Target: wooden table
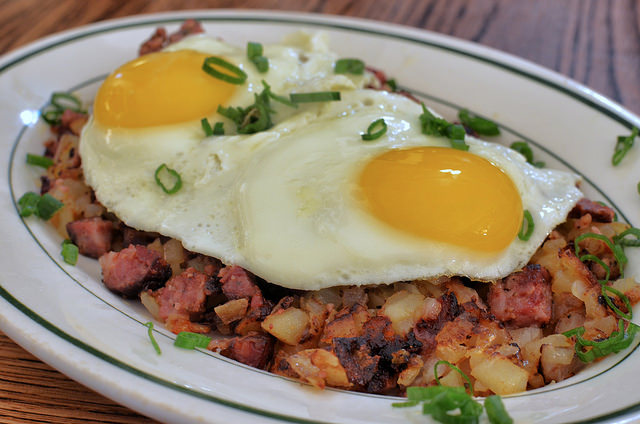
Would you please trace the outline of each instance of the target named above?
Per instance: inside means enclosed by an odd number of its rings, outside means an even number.
[[[607,1],[599,0],[442,0],[335,0],[221,0],[215,1],[193,0],[128,0],[93,0],[89,2],[69,0],[0,0],[0,55],[46,35],[93,22],[135,14],[174,10],[215,8],[248,8],[275,9],[344,15],[397,23],[443,33],[470,40],[517,55],[562,73],[609,97],[636,113],[640,113],[640,1],[632,0]],[[120,423],[142,423],[151,421],[107,399],[72,381],[38,360],[0,333],[0,423],[28,422],[73,423],[99,422]]]

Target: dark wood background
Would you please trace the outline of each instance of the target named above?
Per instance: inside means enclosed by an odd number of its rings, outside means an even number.
[[[406,25],[451,35],[483,44],[521,57],[559,72],[618,102],[636,114],[640,114],[640,0],[336,0],[221,0],[215,1],[193,0],[93,0],[89,1],[65,0],[0,0],[0,55],[46,35],[94,22],[136,14],[175,10],[229,8],[286,10],[351,16]],[[152,421],[116,404],[72,381],[38,360],[0,333],[0,423],[28,423],[43,422],[68,424],[94,422],[125,423],[143,423]]]

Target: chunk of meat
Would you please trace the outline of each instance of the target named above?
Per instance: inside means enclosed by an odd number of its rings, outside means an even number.
[[[521,271],[513,273],[490,287],[488,301],[491,313],[499,320],[517,327],[524,327],[545,324],[550,321],[552,313],[551,275],[547,269],[539,265],[529,265]]]
[[[171,268],[158,253],[143,246],[131,246],[118,252],[110,252],[100,257],[99,262],[102,268],[103,281],[106,287],[112,291],[125,297],[135,297],[143,290],[149,288],[156,288],[164,284],[171,275]]]
[[[204,31],[199,22],[192,19],[189,19],[184,21],[180,28],[175,32],[167,36],[167,31],[162,27],[157,28],[155,32],[148,41],[142,44],[139,50],[139,56],[159,51],[165,47],[180,40],[189,35],[200,33],[204,32]]]
[[[424,319],[417,323],[413,330],[416,338],[422,343],[421,355],[427,355],[434,351],[436,347],[436,337],[439,332],[446,323],[451,321],[461,313],[461,309],[459,306],[456,295],[452,292],[447,292],[438,299],[440,306],[440,311],[437,318],[428,320]]]
[[[569,218],[579,218],[587,214],[590,214],[592,218],[596,221],[609,223],[613,221],[615,216],[615,211],[609,207],[585,198],[581,198],[569,214]]]
[[[221,269],[218,274],[224,295],[230,300],[245,298],[251,298],[256,295],[260,294],[260,290],[254,281],[254,277],[241,267],[233,265]]]
[[[94,217],[73,221],[67,224],[66,228],[71,240],[78,248],[81,254],[94,258],[98,258],[111,250],[111,244],[113,236],[113,225],[111,221],[105,220],[99,217]]]
[[[210,286],[208,282],[211,277],[192,268],[188,268],[181,273],[172,277],[165,285],[154,293],[159,305],[159,318],[165,322],[168,329],[176,333],[183,331],[188,331],[201,332],[208,331],[205,326],[197,325],[190,325],[202,319],[206,308],[207,297],[212,294]]]
[[[274,340],[270,335],[264,333],[252,332],[245,336],[234,338],[229,347],[228,351],[223,351],[222,354],[244,364],[261,369],[265,369],[273,354]]]
[[[122,231],[123,241],[123,247],[127,247],[131,245],[147,245],[153,242],[155,239],[160,237],[159,233],[152,232],[140,231],[130,227],[123,225]]]

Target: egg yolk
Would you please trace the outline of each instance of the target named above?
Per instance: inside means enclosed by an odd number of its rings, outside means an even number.
[[[434,147],[419,147],[415,148],[391,150],[377,156],[366,164],[360,176],[359,185],[366,206],[372,215],[393,227],[416,236],[451,244],[482,252],[497,252],[506,248],[515,238],[522,224],[523,210],[521,198],[512,180],[499,168],[486,159],[468,152],[450,148]]]
[[[162,52],[147,54],[120,67],[107,78],[99,90],[94,105],[94,118],[104,126],[115,128],[137,128],[173,124],[201,119],[214,113],[220,104],[226,104],[237,86],[211,76],[201,69],[204,61],[210,55],[190,50],[182,50],[173,52]]]

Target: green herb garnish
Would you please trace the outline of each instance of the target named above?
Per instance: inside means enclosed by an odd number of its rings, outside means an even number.
[[[511,144],[510,148],[520,153],[526,158],[527,162],[536,167],[541,168],[545,167],[545,162],[539,161],[534,161],[533,152],[531,148],[526,141],[516,141]]]
[[[55,163],[54,162],[51,158],[39,155],[38,155],[27,153],[26,158],[26,162],[31,165],[38,166],[46,169],[53,165]]]
[[[247,78],[247,74],[242,69],[223,59],[218,57],[213,56],[205,58],[202,68],[208,74],[223,81],[233,84],[239,85],[244,83]],[[222,72],[213,67],[215,65],[231,72],[231,74]]]
[[[640,229],[632,227],[628,229],[613,237],[613,242],[618,245],[625,246],[640,247]],[[629,236],[636,237],[630,239],[626,237]]]
[[[154,326],[153,322],[150,321],[142,324],[148,328],[148,336],[155,350],[158,355],[161,355],[161,350],[153,334],[153,330]]]
[[[254,42],[248,42],[247,47],[247,56],[254,64],[260,73],[264,73],[268,71],[269,67],[269,62],[267,58],[263,54],[263,47],[260,43]]]
[[[388,85],[392,92],[396,92],[398,87],[397,84],[396,80],[394,78],[386,80],[386,84]]]
[[[423,112],[419,117],[423,134],[428,135],[444,137],[450,138],[451,146],[456,149],[467,151],[469,147],[464,140],[466,134],[463,127],[459,125],[455,125],[450,123],[444,119],[436,116],[427,109],[423,102],[422,106]]]
[[[79,255],[79,251],[78,247],[69,240],[64,240],[62,243],[61,257],[62,256],[65,262],[71,265],[76,265]]]
[[[344,58],[336,61],[334,65],[334,73],[339,74],[343,74],[348,73],[358,75],[362,75],[364,72],[365,66],[363,61],[358,59],[348,58]]]
[[[206,137],[208,137],[214,135],[213,129],[212,128],[207,118],[202,118],[201,121],[201,125]]]
[[[26,217],[34,215],[46,221],[50,219],[64,204],[49,194],[48,193],[41,196],[33,192],[27,192],[18,200],[18,204],[21,216]]]
[[[638,128],[634,127],[630,135],[628,136],[618,136],[617,141],[612,159],[612,164],[616,167],[621,161],[631,148],[633,146],[635,137],[638,135]]]
[[[464,125],[480,135],[492,136],[499,135],[500,133],[499,127],[493,122],[489,120],[473,115],[466,109],[459,110],[458,116],[463,125]]]
[[[535,225],[533,218],[529,210],[524,210],[523,217],[523,222],[520,230],[518,234],[518,238],[523,241],[528,241],[534,231]]]
[[[70,110],[77,113],[86,113],[86,110],[83,109],[81,101],[75,96],[69,93],[61,92],[53,92],[48,104],[42,109],[41,114],[44,121],[53,126],[61,124],[61,117],[65,110]]]
[[[222,122],[216,122],[216,123],[213,128],[213,135],[224,135],[225,131],[224,130],[224,126]]]
[[[163,191],[167,194],[173,194],[179,191],[182,186],[182,182],[180,174],[163,163],[156,170],[154,175],[157,185],[161,187]],[[164,184],[163,180],[168,182],[168,184],[172,184],[170,188],[169,188]]]
[[[563,333],[566,337],[576,337],[575,349],[576,355],[581,361],[586,363],[591,362],[598,358],[606,356],[612,353],[617,353],[630,346],[634,338],[640,327],[632,323],[629,323],[627,329],[624,328],[624,320],[620,319],[618,322],[618,330],[611,333],[610,338],[600,341],[592,341],[581,338],[585,331],[585,327],[579,327]]]
[[[366,133],[361,134],[362,140],[366,141],[370,141],[375,140],[379,138],[386,133],[387,129],[387,125],[383,118],[379,118],[381,119],[376,120],[371,123],[367,129]]]
[[[620,267],[620,272],[622,277],[624,277],[624,271],[623,269],[627,262],[627,258],[621,245],[613,242],[607,237],[601,234],[591,233],[585,233],[575,238],[574,242],[575,246],[575,253],[578,258],[581,258],[580,253],[581,249],[579,243],[583,240],[590,238],[596,239],[602,241],[610,248],[614,255],[614,256]]]
[[[290,93],[290,101],[294,103],[323,102],[332,101],[340,101],[341,97],[340,92],[336,91],[327,91],[323,92],[297,93]]]
[[[206,349],[212,338],[202,334],[190,332],[180,332],[177,336],[174,342],[174,346],[185,349],[190,349],[201,348]]]

